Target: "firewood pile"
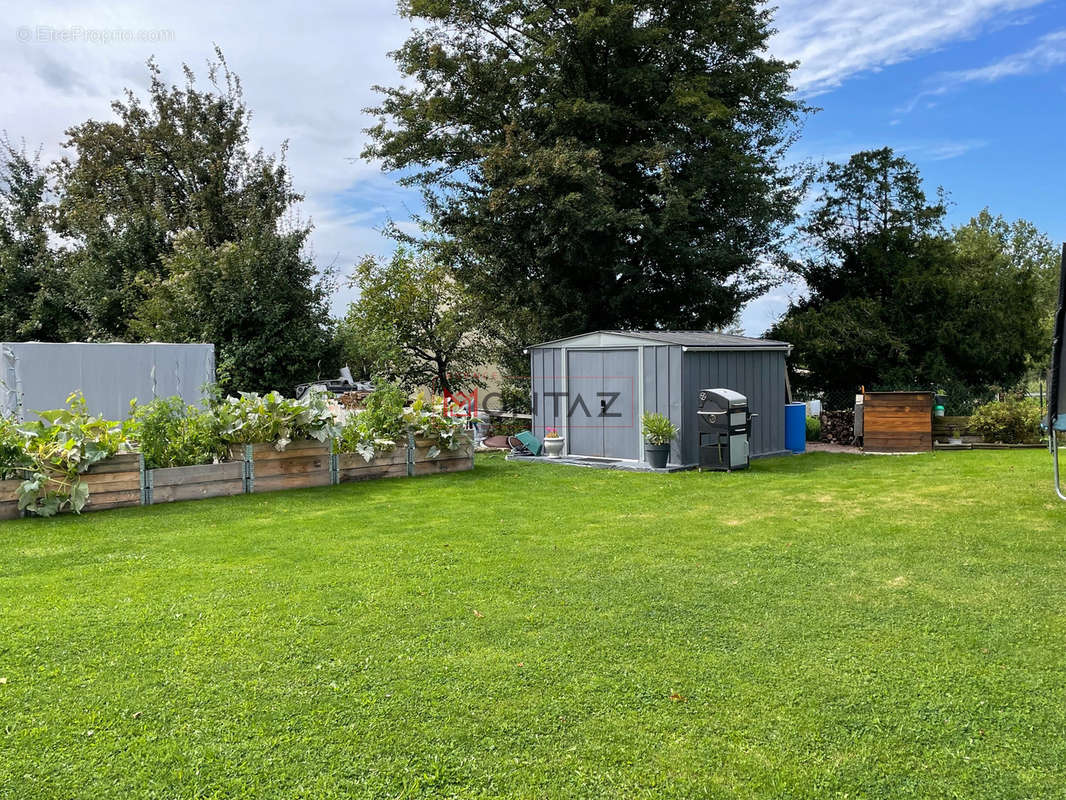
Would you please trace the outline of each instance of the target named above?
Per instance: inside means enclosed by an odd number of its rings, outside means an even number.
[[[823,411],[820,416],[821,422],[821,441],[826,443],[844,445],[849,446],[855,444],[854,425],[854,410],[845,410],[843,411]]]

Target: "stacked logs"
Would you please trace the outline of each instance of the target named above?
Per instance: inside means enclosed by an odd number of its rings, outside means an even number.
[[[821,441],[826,443],[850,446],[855,444],[854,423],[854,410],[845,410],[843,411],[823,411],[820,416],[821,424]]]

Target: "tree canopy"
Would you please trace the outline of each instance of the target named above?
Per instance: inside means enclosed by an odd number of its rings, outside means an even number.
[[[942,224],[947,209],[942,192],[934,202],[928,199],[916,166],[887,148],[857,153],[844,164],[829,164],[822,173],[823,191],[800,229],[807,247],[790,266],[805,282],[809,294],[793,304],[768,335],[793,343],[794,384],[809,391],[853,392],[858,388],[940,388],[968,398],[988,393],[995,386],[1013,386],[1045,348],[1042,311],[1044,242],[1024,223],[1012,227],[985,214],[949,234]]]
[[[419,26],[394,57],[407,84],[385,89],[365,155],[400,173],[400,182],[422,188],[428,210],[424,222],[456,266],[456,276],[504,320],[524,320],[526,341],[598,328],[719,326],[732,320],[744,302],[760,294],[767,284],[764,261],[793,217],[797,196],[794,176],[781,162],[806,109],[789,90],[790,65],[765,55],[770,15],[760,4],[730,0],[636,0],[626,3],[574,0],[551,3],[526,0],[402,0],[399,11]]]
[[[0,228],[15,234],[0,237],[6,295],[24,299],[4,307],[16,318],[3,326],[15,338],[31,336],[46,340],[143,341],[214,342],[226,390],[254,390],[289,387],[335,369],[335,349],[328,305],[330,285],[303,250],[312,227],[294,218],[299,196],[294,190],[283,158],[248,149],[250,117],[239,81],[216,50],[217,60],[208,65],[208,86],[201,89],[192,70],[186,66],[184,86],[167,85],[155,63],[148,64],[149,87],[145,101],[132,91],[112,104],[113,120],[89,120],[66,131],[68,155],[53,166],[54,184],[28,158],[8,147]],[[55,195],[54,203],[45,203],[48,190]],[[50,247],[49,232],[61,244]]]
[[[340,337],[346,357],[369,374],[384,374],[399,380],[409,389],[430,385],[438,391],[452,391],[479,384],[477,370],[486,363],[488,347],[477,306],[454,277],[450,268],[425,252],[417,253],[401,246],[387,262],[368,257],[358,265],[352,280],[360,293],[359,299],[351,305],[341,326]]]

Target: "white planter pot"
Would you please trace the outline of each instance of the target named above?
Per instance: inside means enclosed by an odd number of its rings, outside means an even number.
[[[558,437],[556,438],[545,438],[543,441],[543,451],[545,456],[549,458],[558,458],[562,455],[565,445],[565,437]]]

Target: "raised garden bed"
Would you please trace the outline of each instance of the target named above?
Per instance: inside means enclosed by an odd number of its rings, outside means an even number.
[[[392,452],[379,452],[369,464],[361,455],[344,453],[335,454],[335,479],[337,483],[353,482],[381,478],[405,477],[409,475],[408,460],[408,448],[406,442],[400,442]]]
[[[214,464],[149,470],[146,475],[145,505],[188,500],[194,500],[243,494],[246,490],[245,477],[245,465],[243,460]]]
[[[19,517],[17,490],[22,480],[14,479],[9,480],[0,480],[0,520],[5,519],[11,519]]]
[[[313,440],[291,442],[284,451],[278,451],[273,444],[266,443],[231,446],[230,451],[230,461],[244,461],[248,493],[256,493],[331,485],[333,481],[331,446],[329,442],[323,443]]]
[[[124,507],[143,505],[143,482],[144,478],[143,459],[140,453],[125,453],[99,462],[90,467],[89,471],[79,477],[89,487],[89,498],[84,511],[96,511]]]
[[[474,446],[472,441],[455,450],[449,450],[443,447],[437,441],[415,436],[413,441],[412,460],[413,468],[411,474],[416,476],[461,471],[473,469],[474,463]],[[431,459],[429,455],[434,448],[438,448],[440,452]]]

